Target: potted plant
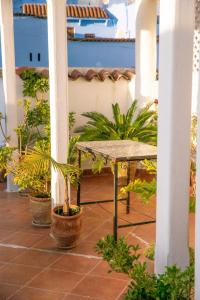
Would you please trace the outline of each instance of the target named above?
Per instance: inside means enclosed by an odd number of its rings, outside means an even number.
[[[32,150],[28,151],[28,152],[23,161],[23,169],[26,173],[26,170],[31,170],[33,175],[39,175],[49,171],[52,167],[58,172],[62,175],[65,181],[65,197],[59,201],[64,204],[55,206],[52,210],[52,218],[51,231],[50,236],[55,240],[58,247],[64,249],[69,249],[75,247],[77,242],[80,235],[82,223],[81,217],[82,215],[82,208],[74,205],[71,205],[69,197],[69,182],[74,183],[76,182],[80,172],[78,168],[74,165],[67,164],[62,164],[57,162],[53,159],[48,151],[36,147]]]
[[[14,183],[18,185],[19,190],[28,192],[30,203],[30,209],[32,216],[32,225],[40,227],[49,227],[51,223],[51,206],[50,183],[50,168],[45,167],[41,168],[38,172],[34,172],[33,169],[34,165],[28,164],[31,158],[30,155],[31,151],[30,149],[27,153],[22,156],[12,164],[10,170],[14,175]],[[33,148],[35,149],[42,150],[39,148]]]

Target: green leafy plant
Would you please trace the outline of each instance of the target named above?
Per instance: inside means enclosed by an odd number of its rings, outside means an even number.
[[[102,255],[104,260],[108,262],[112,270],[119,272],[127,273],[128,274],[132,269],[135,262],[139,260],[140,254],[138,254],[138,250],[140,249],[138,245],[127,245],[124,238],[122,236],[116,243],[113,236],[109,235],[104,238],[98,241],[96,248],[97,252]]]
[[[96,112],[91,112],[83,113],[82,115],[89,119],[86,125],[79,128],[75,131],[81,133],[81,139],[90,141],[95,140],[121,140],[127,139],[153,144],[155,145],[157,140],[157,115],[155,111],[150,110],[151,105],[148,105],[144,108],[138,110],[137,101],[135,100],[132,104],[125,115],[121,111],[118,103],[112,105],[113,117],[113,121],[109,120],[107,117],[100,113]]]
[[[15,171],[15,178],[14,176],[15,183],[19,184],[22,188],[26,187],[36,191],[37,193],[41,191],[48,191],[51,167],[53,167],[57,172],[61,173],[65,180],[66,186],[66,190],[63,208],[62,213],[67,215],[71,212],[69,200],[68,185],[68,181],[75,183],[81,171],[76,166],[68,164],[64,164],[56,162],[50,155],[50,150],[37,148],[35,148],[30,150],[23,156],[21,160],[17,165]],[[26,177],[30,179],[32,175],[32,182],[26,182]],[[40,190],[42,185],[43,189]]]
[[[141,263],[134,265],[131,275],[132,280],[129,286],[128,292],[125,297],[125,300],[141,300],[145,299],[150,300],[186,300],[192,299],[193,288],[194,284],[194,267],[190,266],[185,269],[185,271],[181,271],[178,267],[174,265],[166,268],[165,273],[157,276],[154,274],[150,274],[146,271],[146,267],[145,263]]]
[[[21,102],[23,106],[24,112],[24,118],[23,120],[16,129],[16,132],[18,136],[19,152],[21,156],[28,148],[35,146],[33,145],[40,140],[48,140],[49,142],[50,137],[48,129],[49,129],[50,123],[50,108],[47,100],[40,100],[36,101],[34,106],[32,108],[30,100],[25,100]]]
[[[152,260],[154,260],[155,252],[155,245],[154,244],[150,244],[145,250],[144,252],[144,256],[150,260],[154,261]]]
[[[36,98],[37,100],[38,93],[44,94],[44,93],[48,92],[49,88],[49,85],[48,78],[46,78],[37,72],[33,69],[32,70],[28,70],[24,71],[21,75],[21,79],[23,80],[23,93],[24,97],[29,97]]]
[[[153,181],[148,182],[145,180],[135,179],[137,180],[132,181],[125,187],[121,189],[121,193],[123,194],[129,192],[133,192],[140,195],[141,198],[144,203],[148,204],[152,197],[156,195],[156,191],[157,185],[156,179],[151,180]]]
[[[0,147],[0,172],[4,171],[5,170],[6,170],[8,162],[11,161],[13,152],[14,152],[14,148],[13,148],[6,146],[2,146],[4,147]]]
[[[102,254],[104,260],[107,261],[112,270],[124,273],[129,276],[131,281],[124,299],[127,300],[186,300],[192,299],[194,283],[194,264],[191,264],[183,271],[176,266],[175,265],[167,267],[164,274],[157,275],[148,273],[146,263],[142,263],[139,261],[140,255],[138,254],[139,246],[127,245],[123,237],[116,242],[112,236],[108,236],[97,243],[97,249],[98,253]]]

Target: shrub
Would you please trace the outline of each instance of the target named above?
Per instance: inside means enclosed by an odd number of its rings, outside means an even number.
[[[146,266],[146,263],[139,262],[140,255],[138,254],[139,246],[127,245],[124,238],[122,237],[116,242],[112,236],[109,235],[97,243],[97,249],[98,253],[102,254],[104,260],[108,262],[112,270],[128,274],[131,280],[128,290],[125,296],[125,300],[187,300],[192,299],[192,296],[194,284],[194,264],[192,263],[183,271],[175,265],[167,267],[165,273],[158,275],[148,273]],[[151,247],[151,258],[154,251],[154,247]]]

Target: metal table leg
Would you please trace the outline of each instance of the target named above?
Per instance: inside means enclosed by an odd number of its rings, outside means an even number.
[[[77,206],[80,206],[80,201],[81,187],[81,182],[80,184],[81,178],[81,174],[78,179],[77,195]],[[81,150],[78,150],[78,164],[80,171],[81,169]]]
[[[130,212],[130,191],[129,193],[128,191],[127,198],[126,213],[129,214]],[[131,166],[130,162],[128,162],[127,171],[127,186],[129,184],[130,180],[130,170]]]
[[[113,229],[113,233],[115,241],[117,241],[118,227],[118,163],[115,163],[114,168],[114,215],[113,224],[114,228]]]

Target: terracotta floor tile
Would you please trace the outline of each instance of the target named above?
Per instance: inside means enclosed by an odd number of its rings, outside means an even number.
[[[70,293],[71,294],[67,294],[69,295],[65,296],[63,300],[105,300],[102,298],[95,298],[91,297],[93,298],[90,297],[78,295],[75,295]]]
[[[50,231],[50,228],[46,227],[48,228],[45,228],[34,226],[30,223],[28,224],[22,228],[22,231],[33,234],[39,234],[43,236],[48,236]]]
[[[20,286],[15,285],[11,285],[0,283],[0,300],[5,300],[16,292],[20,287]]]
[[[90,274],[91,275],[100,276],[104,277],[120,279],[124,280],[128,280],[128,276],[125,274],[114,272],[110,272],[111,268],[109,266],[107,262],[103,261],[102,261],[94,268]]]
[[[55,241],[48,235],[46,236],[45,236],[33,245],[34,248],[39,249],[52,250],[56,251],[60,251],[56,246]]]
[[[156,225],[154,224],[149,224],[147,225],[137,226],[134,232],[135,234],[145,241],[149,243],[153,243],[155,240],[155,233]]]
[[[25,287],[27,288],[24,288],[18,292],[12,297],[11,296],[11,300],[59,300],[63,299],[64,295],[65,294],[57,293],[51,293],[53,292],[37,289],[29,288]]]
[[[0,269],[0,282],[5,283],[15,284],[18,285],[22,285],[24,284],[32,278],[42,270],[41,268],[35,268],[28,266],[14,264],[10,264]]]
[[[12,260],[14,263],[19,264],[28,265],[38,267],[46,267],[50,264],[51,264],[58,259],[61,255],[56,253],[52,253],[30,250],[25,250],[23,253]]]
[[[20,249],[5,247],[1,246],[3,247],[0,247],[0,261],[3,262],[7,262],[11,261],[11,260],[24,252],[24,249]]]
[[[76,288],[72,290],[72,294],[73,293],[84,296],[95,297],[100,297],[105,300],[112,300],[116,299],[127,285],[127,281],[108,278],[107,277],[91,276],[86,276],[76,287]]]
[[[0,229],[0,241],[2,241],[9,237],[10,236],[14,233],[14,230],[12,230]]]
[[[84,240],[80,242],[77,246],[77,247],[71,250],[72,253],[76,253],[80,254],[96,256],[96,257],[99,256],[95,250],[95,248],[96,244],[93,242],[87,242]]]
[[[10,237],[4,240],[4,243],[15,245],[29,247],[33,246],[37,241],[41,240],[42,236],[38,234],[30,234],[26,232],[18,231],[20,232],[17,232]]]
[[[65,271],[69,271],[73,272],[82,273],[84,274],[87,273],[93,269],[99,262],[99,260],[97,259],[88,258],[81,256],[65,255],[63,256],[50,267],[54,269],[59,269]]]
[[[49,269],[44,271],[35,278],[29,285],[30,287],[47,289],[56,292],[70,292],[75,286],[83,277],[84,276],[76,273],[69,272],[65,272],[60,270]]]

